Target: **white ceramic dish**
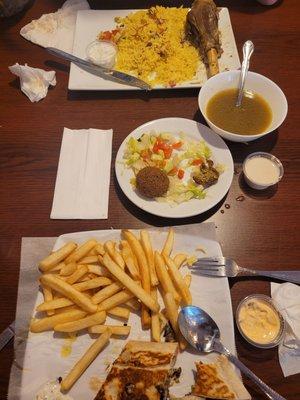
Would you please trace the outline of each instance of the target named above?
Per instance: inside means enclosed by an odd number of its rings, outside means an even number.
[[[158,216],[170,218],[181,218],[194,216],[202,213],[214,207],[225,195],[229,189],[232,181],[234,168],[231,154],[225,142],[217,135],[207,127],[194,121],[182,118],[164,118],[162,119],[154,120],[141,125],[128,135],[121,145],[116,156],[115,169],[118,182],[122,190],[129,200],[130,200],[137,206],[145,211]],[[212,158],[214,162],[223,164],[226,170],[221,174],[217,183],[206,190],[207,196],[201,200],[195,199],[173,206],[167,203],[161,203],[156,201],[143,198],[135,191],[130,183],[130,179],[134,176],[132,170],[124,167],[123,156],[127,142],[130,136],[138,138],[144,133],[152,131],[160,132],[169,132],[176,137],[180,132],[184,132],[187,138],[198,140],[204,139],[212,150]]]
[[[17,365],[22,365],[22,377],[18,383],[21,389],[15,393],[20,394],[14,398],[20,400],[33,400],[37,391],[48,381],[61,376],[65,376],[96,338],[84,333],[80,333],[76,341],[71,344],[72,348],[70,357],[61,357],[62,347],[71,343],[65,340],[65,335],[48,331],[37,334],[29,333],[27,340],[24,361]],[[222,340],[227,348],[235,354],[235,347],[232,306],[229,287],[227,278],[215,279],[197,275],[193,275],[190,289],[192,294],[194,304],[199,306],[208,312],[218,324],[222,333]],[[109,365],[116,359],[127,340],[150,340],[150,330],[142,331],[140,317],[132,311],[128,321],[131,331],[128,338],[113,337],[109,344],[83,374],[68,393],[75,400],[93,400],[97,392],[90,387],[91,378],[95,377],[103,381],[106,377]],[[184,252],[188,254],[196,254],[195,250],[199,244],[206,250],[208,256],[215,257],[222,256],[221,248],[215,237],[215,230],[213,223],[175,227],[174,255],[178,252]],[[185,351],[178,354],[177,367],[181,366],[183,370],[180,381],[171,388],[171,393],[178,398],[189,392],[194,380],[193,370],[195,361],[212,362],[217,358],[217,353],[205,354],[197,354],[192,351]],[[54,251],[69,241],[82,243],[92,237],[102,242],[109,240],[119,241],[121,232],[117,230],[111,230],[80,232],[61,235],[55,242]],[[167,235],[167,228],[153,228],[149,230],[153,247],[159,250],[164,242]],[[43,302],[43,295],[39,290],[29,295],[36,297],[36,306]],[[118,325],[123,324],[123,320],[114,319],[108,316],[106,322],[108,324]],[[183,266],[182,273],[189,273],[188,267]],[[32,264],[37,266],[39,258]]]
[[[117,16],[124,17],[137,10],[83,10],[78,12],[77,16],[73,48],[73,55],[86,59],[86,47],[97,38],[100,31],[105,30],[110,30],[115,28],[115,23],[114,18]],[[220,71],[239,69],[240,63],[230,19],[229,13],[227,8],[222,8],[220,12],[219,27],[221,32],[223,53],[219,61]],[[85,71],[72,63],[71,65],[68,88],[71,90],[139,90],[133,87],[106,80]],[[207,80],[206,69],[202,63],[196,77],[191,81],[183,83],[174,88],[190,88],[201,87],[203,83]],[[155,89],[164,89],[164,87],[155,87]]]
[[[240,72],[238,71],[227,71],[219,74],[209,79],[203,86],[200,91],[198,98],[199,107],[201,112],[209,126],[217,133],[224,138],[231,141],[240,142],[247,142],[252,141],[268,134],[276,129],[282,124],[286,117],[288,109],[287,99],[281,89],[272,81],[264,76],[253,72],[248,72],[248,74],[245,85],[245,90],[250,90],[262,96],[267,101],[271,108],[273,115],[272,122],[266,131],[256,135],[242,135],[236,134],[223,130],[212,123],[206,116],[206,107],[208,102],[212,96],[221,91],[231,88],[238,87],[238,83]]]

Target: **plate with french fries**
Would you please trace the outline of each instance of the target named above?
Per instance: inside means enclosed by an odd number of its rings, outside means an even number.
[[[46,254],[37,267],[41,273],[39,278],[40,288],[29,329],[23,368],[20,400],[32,400],[40,388],[47,382],[60,378],[62,393],[70,395],[74,399],[93,400],[105,378],[109,367],[128,340],[166,341],[164,334],[167,330],[179,344],[180,350],[177,360],[178,367],[191,366],[197,360],[211,358],[215,355],[199,357],[188,346],[178,329],[177,318],[180,307],[190,304],[198,305],[208,311],[218,323],[222,332],[222,339],[231,351],[235,351],[232,311],[227,278],[215,280],[211,278],[191,275],[189,267],[200,255],[221,256],[221,249],[214,237],[214,228],[211,223],[166,229],[156,228],[137,230],[114,230],[81,232],[62,235],[57,240],[52,253]],[[180,381],[172,390],[177,397],[188,393],[193,382],[192,367],[184,368]]]

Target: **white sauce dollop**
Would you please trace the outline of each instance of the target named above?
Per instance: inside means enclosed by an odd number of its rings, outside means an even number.
[[[58,381],[50,381],[45,384],[36,395],[35,400],[73,400],[72,396],[62,394],[60,391],[60,385]]]
[[[251,181],[260,185],[271,185],[277,183],[279,178],[280,173],[279,168],[272,160],[265,157],[257,156],[247,160],[244,168],[247,176]]]
[[[92,62],[103,67],[108,68],[112,68],[115,64],[115,60],[117,52],[115,44],[111,42],[105,41],[94,41],[88,46],[86,50],[87,58]]]

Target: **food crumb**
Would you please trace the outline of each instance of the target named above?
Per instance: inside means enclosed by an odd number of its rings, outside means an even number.
[[[197,246],[196,251],[199,251],[203,253],[203,254],[207,254],[204,248],[200,246]]]
[[[100,389],[103,383],[103,381],[97,377],[96,376],[92,376],[89,381],[89,388],[93,391],[98,392]]]

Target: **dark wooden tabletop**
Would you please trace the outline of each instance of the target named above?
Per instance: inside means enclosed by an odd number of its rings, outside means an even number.
[[[0,153],[1,157],[0,186],[1,239],[0,244],[0,332],[14,320],[16,302],[21,240],[22,236],[56,236],[68,232],[85,230],[115,228],[139,228],[146,225],[163,226],[175,224],[198,223],[208,220],[215,221],[218,235],[224,254],[237,260],[241,265],[261,269],[298,269],[299,248],[300,196],[299,177],[300,169],[299,28],[299,0],[286,0],[273,7],[265,7],[252,0],[217,1],[217,5],[229,8],[237,45],[240,50],[244,40],[251,39],[255,45],[255,52],[251,61],[251,69],[270,78],[278,84],[287,96],[289,107],[287,119],[278,130],[260,140],[246,144],[227,143],[233,155],[236,167],[233,183],[226,198],[209,212],[190,219],[180,220],[166,220],[148,215],[128,202],[117,186],[112,168],[109,209],[109,219],[100,221],[74,220],[49,220],[63,128],[114,128],[113,161],[120,143],[133,129],[149,120],[165,117],[183,117],[203,122],[197,103],[198,90],[153,91],[149,94],[136,93],[68,92],[67,88],[69,67],[67,63],[58,63],[41,48],[23,39],[19,34],[20,28],[29,22],[45,13],[55,11],[64,2],[57,0],[40,0],[34,2],[31,8],[17,16],[0,22],[0,60],[1,66],[0,113]],[[278,362],[277,349],[260,350],[250,346],[236,333],[237,348],[240,359],[273,388],[289,400],[300,399],[299,375],[284,378]],[[259,194],[246,187],[240,173],[241,163],[247,154],[258,150],[271,152],[283,162],[285,172],[284,177],[277,188]],[[8,66],[17,62],[45,69],[55,69],[57,73],[57,84],[40,103],[33,103],[20,91],[18,80],[9,72]],[[267,280],[230,280],[234,311],[240,299],[251,293],[261,293],[270,294],[270,284]],[[157,4],[168,5],[181,5],[182,1],[151,1],[133,0],[126,2],[121,0],[99,1],[90,1],[91,8],[142,8]],[[0,352],[0,399],[6,398],[10,367],[13,360],[13,347],[12,343]],[[245,380],[255,400],[266,398]],[[241,202],[235,200],[240,194],[246,198]]]

